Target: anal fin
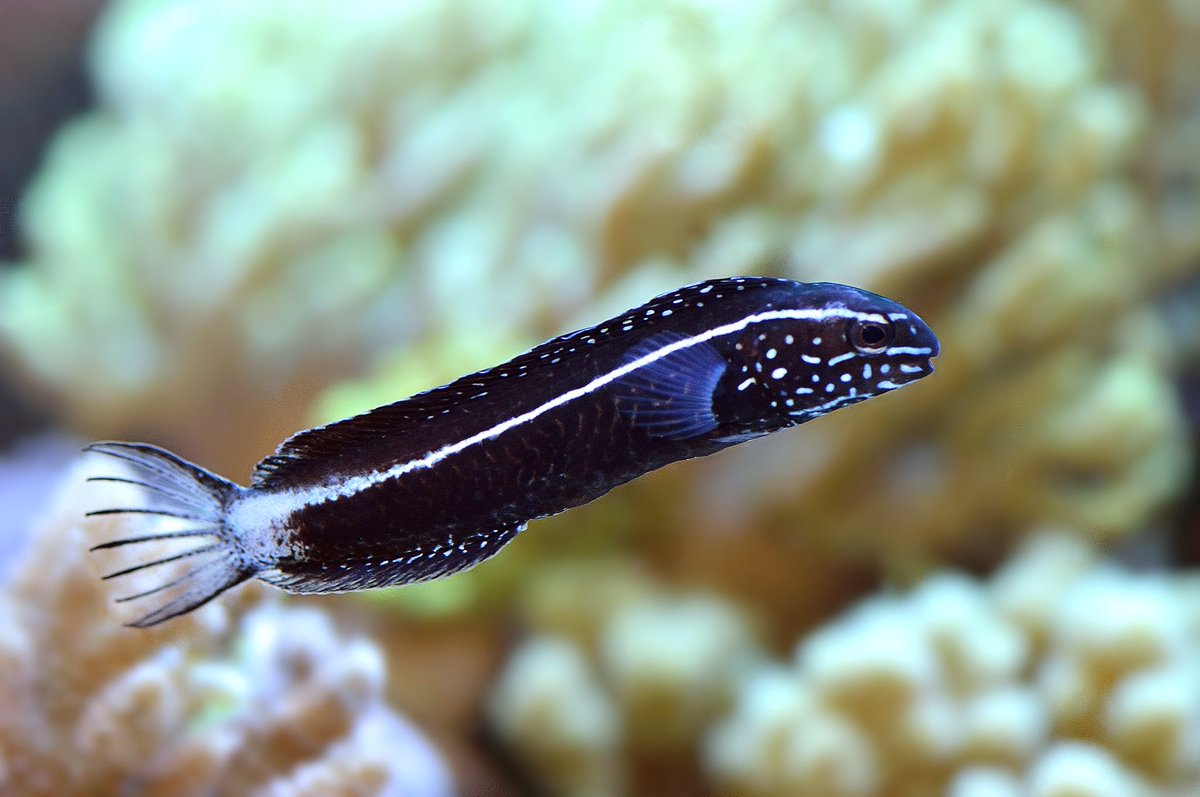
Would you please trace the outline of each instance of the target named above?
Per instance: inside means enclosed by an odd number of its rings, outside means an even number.
[[[295,593],[321,593],[354,591],[411,584],[446,577],[472,568],[495,555],[527,526],[525,521],[510,521],[498,523],[481,531],[466,531],[443,530],[388,544],[369,554],[365,552],[355,554],[338,561],[281,561],[274,567],[258,574],[263,581]]]

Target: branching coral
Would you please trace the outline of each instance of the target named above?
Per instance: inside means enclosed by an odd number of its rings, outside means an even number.
[[[937,548],[965,550],[975,544],[965,531],[981,526],[1011,532],[1044,522],[1064,523],[1091,533],[1114,535],[1137,527],[1182,489],[1188,456],[1178,403],[1171,388],[1173,345],[1146,299],[1195,262],[1166,251],[1158,185],[1140,184],[1135,175],[1149,135],[1168,121],[1147,115],[1148,100],[1139,89],[1114,79],[1110,55],[1068,5],[1031,2],[909,4],[907,17],[888,4],[834,3],[852,37],[892,34],[876,47],[850,46],[868,64],[822,120],[830,157],[857,140],[852,164],[866,175],[850,182],[836,172],[825,203],[809,213],[797,234],[797,257],[810,274],[862,281],[923,297],[944,344],[938,376],[892,402],[878,402],[809,428],[803,446],[781,438],[762,442],[760,449],[796,447],[800,461],[781,468],[784,454],[741,451],[713,465],[728,491],[699,490],[694,527],[728,522],[733,492],[754,507],[753,524],[803,517],[835,546],[866,550],[894,564]]]
[[[623,568],[599,566],[549,575],[534,586],[529,615],[538,633],[521,643],[495,687],[490,706],[495,729],[534,771],[560,794],[597,796],[628,792],[631,776],[628,755],[635,748],[648,758],[664,760],[693,748],[702,730],[727,707],[736,684],[761,656],[754,633],[743,612],[709,594],[673,595]]]
[[[1163,327],[1155,296],[1200,263],[1200,240],[1189,242],[1200,198],[1177,188],[1193,171],[1195,146],[1160,162],[1187,119],[1179,103],[1163,103],[1138,58],[1165,65],[1189,60],[1179,42],[1200,43],[1200,32],[1175,3],[1150,3],[1155,27],[1180,17],[1169,52],[1132,48],[1115,34],[1135,6],[1109,3],[1115,22],[1088,4],[1018,1],[794,4],[765,1],[730,5],[663,3],[651,10],[610,3],[596,18],[559,18],[528,33],[550,51],[594,47],[606,82],[631,81],[628,92],[591,96],[587,81],[575,89],[593,102],[591,121],[616,107],[628,111],[611,124],[629,140],[661,143],[661,149],[616,148],[607,204],[584,204],[598,216],[559,217],[564,238],[609,258],[586,261],[586,274],[633,271],[598,294],[585,320],[676,279],[728,270],[779,268],[792,276],[850,281],[894,293],[930,317],[944,344],[936,377],[898,395],[689,466],[690,484],[659,479],[655,486],[681,489],[670,523],[645,522],[665,560],[685,560],[696,547],[728,541],[725,577],[738,592],[753,594],[764,580],[760,568],[739,565],[745,537],[758,533],[774,542],[782,594],[811,563],[871,558],[905,581],[956,555],[992,562],[1010,534],[1049,522],[1108,538],[1142,527],[1184,490],[1191,456],[1173,382],[1181,345]],[[338,389],[322,411],[332,418],[426,386],[467,360],[463,339],[482,337],[466,322],[462,334],[391,366],[373,381]],[[583,123],[552,118],[544,129],[549,163],[585,164]],[[499,84],[537,109],[557,84]],[[644,47],[606,45],[617,30],[650,37]],[[1199,81],[1171,66],[1175,96]],[[581,530],[602,524],[570,523],[581,547],[594,544]],[[817,543],[794,544],[797,517]],[[524,74],[526,50],[513,49],[514,74]],[[530,167],[520,178],[540,187],[545,174]],[[663,76],[658,89],[641,86],[643,73]],[[502,558],[488,572],[525,566]],[[667,94],[643,108],[642,91]],[[990,528],[986,551],[975,529]]]
[[[932,793],[963,797],[1183,797],[1200,788],[1200,576],[1131,572],[1112,565],[1074,537],[1036,536],[986,583],[947,570],[932,576],[906,595],[878,594],[801,640],[792,664],[766,662],[744,614],[715,597],[670,597],[644,580],[607,570],[575,571],[561,581],[549,576],[535,586],[529,617],[536,633],[518,648],[496,687],[491,706],[496,729],[555,794],[611,794],[620,783],[631,793],[650,792],[630,784],[631,760],[661,757],[665,749],[700,750],[710,781],[670,793],[734,793],[748,797],[910,797]]]
[[[834,278],[891,292],[931,317],[946,343],[940,377],[896,401],[854,410],[797,451],[787,438],[759,445],[776,453],[728,458],[777,514],[801,507],[827,537],[861,549],[886,517],[897,552],[952,543],[999,508],[971,460],[995,462],[1018,496],[992,524],[1010,530],[1051,519],[1109,535],[1135,527],[1180,489],[1179,413],[1167,389],[1170,345],[1143,311],[1147,295],[1192,263],[1200,244],[1183,233],[1200,200],[1172,187],[1171,213],[1160,212],[1165,183],[1187,165],[1157,158],[1184,127],[1182,96],[1195,85],[1196,20],[1180,2],[1064,4],[1040,0],[797,3],[780,0],[592,4],[384,2],[283,5],[124,0],[109,11],[93,52],[100,109],[64,133],[26,205],[31,261],[0,285],[3,339],[28,373],[85,429],[156,436],[213,465],[247,464],[301,424],[316,385],[398,341],[409,341],[399,373],[337,396],[332,416],[399,398],[568,326],[635,303],[649,292],[704,275],[777,269],[802,278]],[[936,492],[927,512],[899,512],[914,483]],[[1110,419],[1124,424],[1121,436],[1095,439]],[[1089,423],[1059,423],[1084,402]],[[1133,17],[1140,34],[1129,42],[1117,35]],[[789,464],[769,472],[753,465],[766,460]],[[1158,179],[1138,182],[1153,159]],[[1158,51],[1154,31],[1171,34]]]
[[[89,539],[79,521],[88,501],[76,470],[58,503],[0,591],[0,792],[10,796],[239,794],[278,797],[289,795],[448,795],[453,792],[447,772],[430,745],[383,701],[386,662],[371,641],[341,635],[321,611],[262,601],[259,590],[250,590],[151,632],[128,630],[110,612],[107,598],[86,558]],[[89,531],[102,535],[121,533],[118,520],[106,520]]]
[[[654,480],[682,500],[660,501],[638,486],[574,517],[571,543],[540,530],[448,589],[491,582],[526,599],[535,635],[519,648],[493,695],[494,725],[533,770],[563,793],[608,794],[640,781],[634,757],[662,761],[702,750],[714,782],[754,794],[906,794],[923,787],[958,797],[1195,792],[1197,593],[1180,579],[1119,573],[1072,544],[1030,549],[986,586],[954,575],[929,577],[910,596],[878,598],[807,638],[796,663],[767,669],[742,615],[711,596],[674,597],[637,578],[555,569],[527,585],[538,558],[648,541],[645,558],[760,601],[776,627],[801,628],[848,593],[835,547],[880,561],[904,579],[949,547],[959,553],[1049,520],[1103,536],[1135,530],[1180,491],[1188,461],[1170,380],[1179,345],[1163,332],[1151,299],[1200,264],[1197,97],[1200,21],[1188,2],[997,0],[662,2],[334,2],[122,0],[111,5],[92,52],[99,107],[61,135],[23,210],[30,260],[0,277],[0,338],[10,359],[84,431],[157,437],[218,468],[245,465],[304,422],[323,384],[385,352],[390,361],[374,380],[337,389],[320,411],[332,417],[404,396],[692,278],[751,270],[854,282],[895,295],[930,318],[945,343],[937,377],[900,395]],[[381,703],[377,654],[365,642],[345,642],[315,615],[235,597],[147,636],[115,628],[80,558],[85,541],[62,513],[18,565],[0,603],[0,790],[7,794],[180,793],[186,787],[265,793],[338,793],[351,779],[373,794],[409,770],[396,750],[430,754]]]
[[[1126,572],[1098,560],[1089,548],[1062,536],[1035,540],[986,585],[952,574],[935,575],[907,596],[875,597],[801,642],[793,667],[765,671],[743,684],[735,711],[709,735],[705,757],[717,779],[748,795],[906,795],[948,792],[956,797],[1028,794],[1043,797],[1074,795],[1183,795],[1200,788],[1200,610],[1189,578]]]

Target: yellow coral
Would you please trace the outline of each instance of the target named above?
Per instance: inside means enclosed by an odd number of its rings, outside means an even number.
[[[417,346],[413,368],[348,393],[325,408],[332,416],[401,397],[560,329],[635,303],[650,292],[700,276],[767,269],[863,284],[896,294],[932,317],[947,346],[939,377],[897,401],[854,409],[814,431],[801,452],[785,436],[709,466],[722,479],[740,470],[755,488],[747,525],[801,510],[824,537],[862,552],[887,524],[886,553],[902,558],[954,544],[982,522],[1010,531],[1049,519],[1110,536],[1136,527],[1182,487],[1181,415],[1169,390],[1169,343],[1160,336],[1132,343],[1128,334],[1150,291],[1195,263],[1182,219],[1200,203],[1182,194],[1160,215],[1160,186],[1135,179],[1169,131],[1182,131],[1198,24],[1179,2],[1063,4],[1039,0],[798,3],[616,2],[584,6],[537,0],[509,3],[332,3],[180,6],[170,0],[124,0],[109,11],[93,51],[101,108],[64,133],[26,205],[31,261],[0,284],[3,339],[28,372],[87,430],[158,437],[213,465],[245,465],[300,425],[318,386],[400,341]],[[1059,416],[1085,403],[1086,422],[1064,427]],[[715,514],[702,497],[689,529]],[[934,497],[911,512],[913,486]],[[996,501],[997,470],[1014,495]],[[1171,174],[1192,168],[1169,157]],[[1096,438],[1114,422],[1123,434]]]
[[[534,580],[528,616],[536,630],[513,654],[494,688],[489,705],[494,728],[531,768],[559,795],[602,795],[628,792],[633,778],[626,754],[630,749],[667,759],[693,747],[702,731],[727,708],[735,686],[761,659],[755,632],[742,611],[710,594],[673,594],[642,575],[615,566],[572,567],[568,579],[555,572]]]
[[[946,573],[926,580],[911,595],[873,598],[801,642],[791,671],[767,670],[743,683],[735,710],[710,733],[706,750],[708,765],[718,780],[748,795],[808,795],[883,797],[948,792],[956,797],[1027,794],[1047,797],[1129,795],[1167,797],[1200,787],[1200,642],[1181,579],[1161,574],[1133,574],[1099,561],[1088,547],[1064,536],[1034,539],[987,585]],[[829,733],[854,736],[856,744],[839,748],[833,771],[797,766],[805,757],[787,740],[820,738]],[[871,774],[857,781],[828,781],[827,772],[865,769]],[[762,699],[763,689],[774,692],[772,701]]]
[[[1104,538],[1139,529],[1184,488],[1190,453],[1171,379],[1187,336],[1165,334],[1154,296],[1200,264],[1200,129],[1193,106],[1200,84],[1200,18],[1185,0],[894,0],[562,3],[557,0],[259,3],[121,0],[111,5],[92,53],[99,107],[61,135],[25,204],[29,262],[0,276],[0,338],[10,358],[82,430],[155,437],[214,467],[245,466],[306,421],[324,384],[375,360],[377,376],[329,391],[320,421],[396,399],[691,279],[750,270],[858,283],[898,297],[930,319],[945,343],[936,378],[890,398],[656,477],[571,516],[569,538],[546,528],[524,536],[493,562],[423,595],[428,612],[503,606],[496,593],[538,603],[526,583],[552,559],[645,544],[645,559],[760,602],[777,626],[800,631],[869,581],[847,561],[866,558],[904,582],[916,582],[946,555],[993,561],[1008,535],[1052,521]],[[933,579],[926,607],[926,647],[897,640],[889,661],[822,631],[863,656],[844,672],[823,664],[838,710],[797,698],[821,722],[796,727],[774,714],[754,731],[796,753],[763,765],[759,783],[820,783],[829,794],[880,789],[888,756],[975,762],[954,771],[953,795],[1088,792],[1082,769],[1164,779],[1181,767],[1188,733],[1160,696],[1185,677],[1135,615],[1110,638],[1081,636],[1068,651],[1055,617],[1062,588],[1025,584],[994,599],[965,579]],[[691,739],[716,705],[665,689],[647,672],[731,689],[741,662],[691,674],[660,648],[603,642],[619,605],[663,624],[652,585],[572,595],[567,570],[532,623],[543,635],[574,640],[574,682],[602,691],[620,722],[663,699],[663,728]],[[1117,692],[1088,686],[1084,676],[1110,664],[1115,638],[1139,650]],[[1051,584],[1090,572],[1090,553],[1034,556]],[[880,689],[899,713],[886,735],[858,702],[856,680]],[[1108,730],[1054,756],[1043,754],[1058,728]],[[611,754],[610,739],[566,736],[562,744]],[[1013,672],[1039,661],[1038,682]],[[734,774],[743,751],[716,768]]]
[[[152,632],[128,630],[109,612],[107,597],[87,559],[89,538],[80,521],[89,500],[77,468],[0,592],[0,790],[12,797],[127,794],[132,787],[144,795],[240,794],[279,797],[290,795],[450,795],[449,775],[429,744],[383,701],[387,665],[373,642],[340,634],[323,612],[261,600],[263,590],[250,590]],[[105,520],[89,531],[120,535],[120,520]]]

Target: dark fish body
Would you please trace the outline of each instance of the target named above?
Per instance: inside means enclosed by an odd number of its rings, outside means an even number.
[[[97,547],[113,547],[167,537],[209,540],[199,548],[112,574],[117,576],[180,558],[195,558],[195,566],[171,583],[131,597],[173,594],[134,625],[151,625],[194,608],[250,576],[298,592],[346,591],[428,580],[466,569],[497,553],[526,523],[591,501],[625,482],[672,462],[709,454],[891,390],[929,374],[939,342],[917,315],[892,301],[849,286],[759,278],[730,278],[700,283],[666,294],[601,324],[555,338],[503,364],[351,419],[299,433],[258,465],[249,488],[239,487],[157,448],[141,444],[97,443],[90,449],[129,461],[150,503],[140,511],[184,517],[200,525],[194,530],[118,540]]]

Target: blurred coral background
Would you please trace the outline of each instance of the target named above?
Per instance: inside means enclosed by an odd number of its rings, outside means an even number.
[[[0,7],[0,417],[0,795],[745,795],[749,797],[1194,797],[1200,793],[1200,91],[1200,0],[613,0],[111,1],[6,0]],[[92,438],[138,439],[163,445],[239,481],[287,434],[428,389],[691,281],[739,273],[849,282],[916,308],[942,338],[937,374],[907,390],[700,461],[678,464],[532,529],[484,566],[439,583],[303,601],[251,584],[189,616],[148,632],[125,629],[87,549],[132,521],[81,517],[105,497],[76,451]]]

